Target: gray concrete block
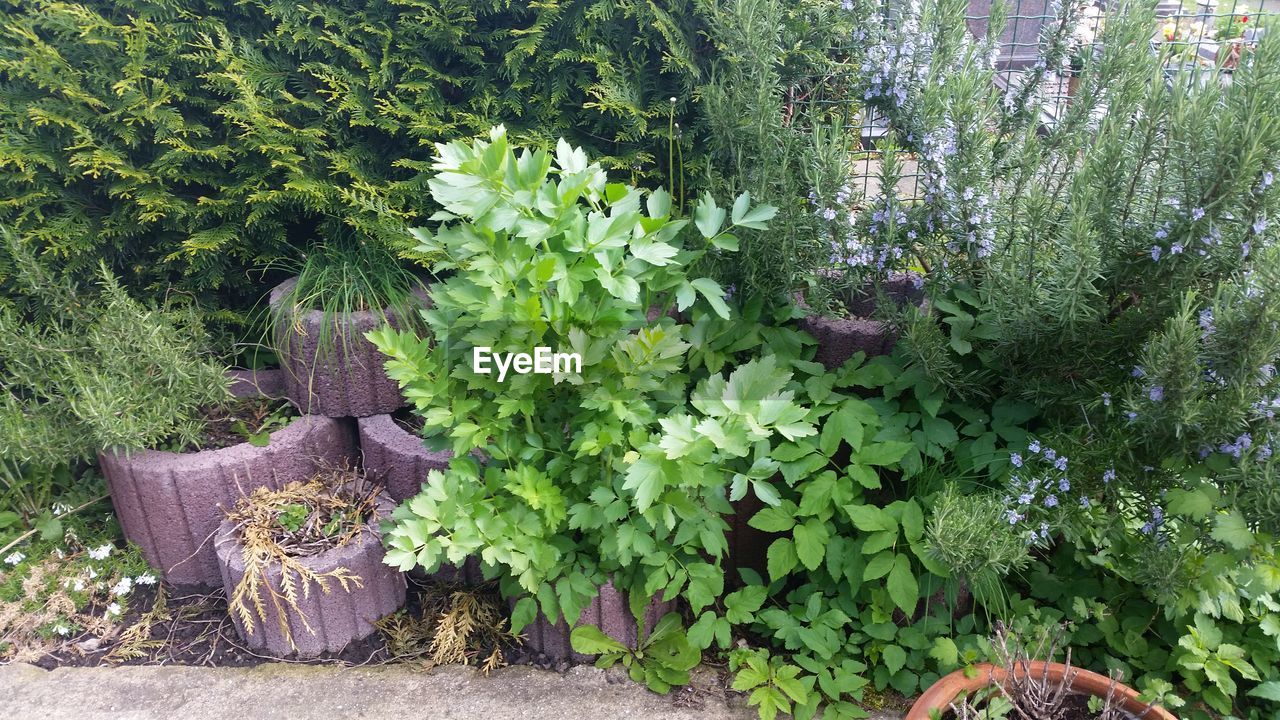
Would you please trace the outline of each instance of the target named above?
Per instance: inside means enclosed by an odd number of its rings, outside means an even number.
[[[222,584],[211,537],[234,501],[260,487],[273,487],[310,478],[322,463],[339,464],[352,460],[354,453],[354,437],[348,423],[316,416],[303,416],[271,434],[270,444],[259,448],[246,442],[226,448],[188,453],[147,450],[130,452],[102,451],[99,460],[125,537],[139,546],[146,560],[171,583],[216,586]]]
[[[256,618],[252,633],[233,612],[232,618],[238,633],[250,648],[280,657],[292,655],[307,657],[340,652],[351,642],[367,637],[376,631],[375,622],[404,606],[407,585],[402,573],[383,563],[384,551],[377,520],[366,525],[358,538],[344,545],[310,557],[299,558],[300,564],[321,575],[343,567],[361,579],[360,585],[351,584],[345,591],[335,580],[328,580],[328,593],[313,583],[307,584],[308,593],[300,593],[297,611],[281,601],[292,644],[280,628],[279,611],[266,592],[261,593],[267,617]],[[243,547],[230,521],[223,521],[214,542],[224,590],[229,598],[245,574]],[[277,564],[268,571],[267,583],[279,593],[283,573]],[[378,517],[384,519],[390,516],[394,504],[383,494],[378,503]]]

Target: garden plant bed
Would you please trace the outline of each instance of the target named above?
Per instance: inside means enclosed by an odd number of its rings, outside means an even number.
[[[299,415],[290,401],[263,397],[241,397],[223,406],[202,409],[204,425],[202,438],[179,447],[164,448],[174,452],[187,453],[205,450],[217,450],[248,442],[252,444],[265,444],[270,440],[267,436],[271,431],[282,428]]]
[[[188,698],[134,679],[262,676],[261,696],[352,700],[349,716],[387,717],[365,666],[402,664],[396,675],[457,664],[472,678],[513,663],[565,672],[554,683],[629,681],[664,709],[696,699],[699,673],[734,691],[751,718],[861,720],[891,699],[914,698],[908,720],[1275,720],[1280,714],[1280,16],[1210,3],[1015,0],[1006,9],[983,0],[763,0],[444,3],[387,0],[173,4],[136,0],[0,1],[0,664],[0,695],[49,666],[14,718],[63,707],[56,678],[128,671],[94,715],[112,716],[135,695],[155,716],[205,718],[141,701]],[[467,710],[493,689],[465,681],[448,690],[424,717],[548,715],[517,688],[492,713]],[[588,700],[558,716],[649,717]]]

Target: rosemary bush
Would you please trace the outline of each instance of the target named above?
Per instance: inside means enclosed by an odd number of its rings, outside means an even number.
[[[12,235],[6,234],[8,256],[17,270],[15,281],[24,289],[27,306],[0,305],[0,480],[4,485],[4,503],[28,521],[47,511],[57,492],[56,479],[69,480],[69,469],[91,459],[99,449],[129,450],[152,447],[171,441],[184,443],[198,437],[204,426],[200,408],[229,399],[223,368],[203,356],[205,338],[196,312],[190,307],[151,308],[131,298],[104,265],[100,267],[96,289],[88,290],[49,273]]]
[[[1143,684],[1176,680],[1218,712],[1260,717],[1266,711],[1243,697],[1278,698],[1274,642],[1254,636],[1251,628],[1275,622],[1280,573],[1275,524],[1276,361],[1280,354],[1280,266],[1274,222],[1280,203],[1275,177],[1280,149],[1280,37],[1265,37],[1229,77],[1214,68],[1168,68],[1149,42],[1157,26],[1151,2],[1122,2],[1108,8],[1098,43],[1084,53],[1068,39],[1085,5],[1063,2],[1041,37],[1041,60],[1001,89],[993,81],[993,38],[973,39],[963,32],[964,2],[928,0],[892,6],[865,48],[866,96],[888,116],[897,140],[917,155],[923,180],[923,200],[886,198],[877,218],[848,230],[847,248],[876,247],[876,253],[847,253],[845,266],[872,276],[893,268],[880,257],[924,267],[935,315],[917,317],[907,326],[903,347],[911,362],[954,396],[979,405],[996,398],[1021,398],[1040,410],[1039,442],[1009,448],[1016,464],[1006,484],[987,488],[1002,503],[1007,522],[1027,539],[1038,572],[1090,575],[1095,565],[1145,600],[1118,601],[1112,611],[1127,616],[1144,602],[1170,624],[1150,624],[1164,654],[1108,637],[1108,650],[1137,667]],[[1080,88],[1070,104],[1042,126],[1041,86],[1076,55]],[[956,569],[1013,567],[997,542],[988,556],[944,557]],[[969,526],[940,520],[933,528],[936,547],[962,549]],[[1069,591],[1040,589],[1010,578],[1013,591],[1070,605]],[[1231,660],[1232,647],[1247,647],[1253,662]]]

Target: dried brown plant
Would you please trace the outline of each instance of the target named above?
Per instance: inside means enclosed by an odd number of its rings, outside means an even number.
[[[421,616],[415,617],[403,612],[384,619],[379,626],[386,640],[392,657],[398,659],[419,659],[431,665],[462,664],[476,665],[485,674],[507,663],[501,647],[516,639],[507,628],[498,603],[490,593],[441,585],[423,594],[423,610]]]
[[[292,610],[308,632],[315,633],[300,606],[300,600],[310,597],[313,585],[326,595],[334,582],[345,592],[363,585],[361,578],[342,566],[321,574],[311,569],[299,560],[353,542],[376,515],[377,486],[366,481],[357,471],[343,465],[324,469],[308,481],[290,483],[278,489],[260,488],[238,502],[227,516],[235,528],[235,534],[243,546],[242,555],[245,572],[228,599],[229,610],[239,619],[248,633],[253,634],[257,621],[267,621],[270,602],[282,634],[296,649],[288,622],[288,610]],[[278,584],[269,580],[273,567],[279,567],[280,577]]]
[[[151,608],[121,633],[117,642],[104,658],[106,662],[117,663],[147,657],[165,645],[164,639],[153,639],[152,634],[153,629],[157,624],[167,622],[173,618],[168,606],[166,593],[163,585],[158,585],[156,595]]]

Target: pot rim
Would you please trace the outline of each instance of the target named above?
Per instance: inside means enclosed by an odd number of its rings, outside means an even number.
[[[979,690],[988,686],[993,682],[1000,682],[1010,674],[1006,669],[989,663],[983,663],[955,671],[939,679],[918,698],[907,713],[905,720],[929,720],[930,710],[945,710],[961,693]],[[1049,679],[1055,681],[1062,679],[1069,670],[1072,674],[1070,686],[1076,692],[1104,698],[1112,678],[1088,670],[1067,666],[1057,662],[1031,661],[1017,665],[1014,676],[1036,676],[1047,673]],[[1119,699],[1124,710],[1143,720],[1177,720],[1177,718],[1159,705],[1149,704],[1139,699],[1139,692],[1117,681],[1115,697]]]

